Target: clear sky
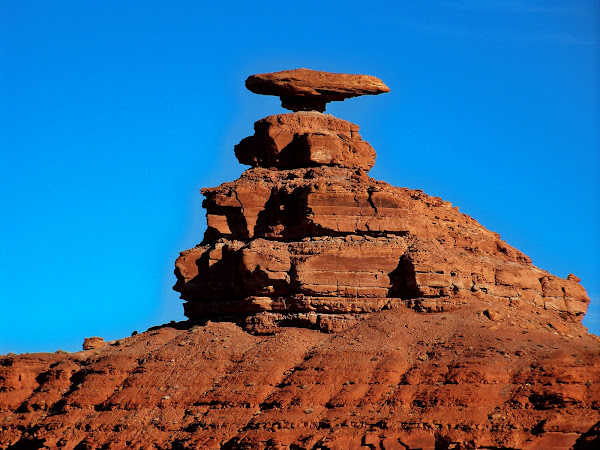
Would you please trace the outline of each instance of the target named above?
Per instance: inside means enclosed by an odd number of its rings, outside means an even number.
[[[84,337],[95,335],[112,340],[172,320],[183,320],[181,301],[171,287],[174,283],[173,264],[178,252],[200,243],[206,223],[198,189],[236,179],[244,169],[234,158],[233,146],[252,131],[253,121],[283,111],[277,98],[254,95],[245,89],[244,80],[250,74],[304,67],[335,72],[364,73],[380,77],[393,90],[389,94],[348,100],[328,106],[328,112],[361,125],[361,135],[378,151],[377,163],[369,175],[398,186],[420,189],[449,201],[531,257],[535,265],[562,277],[575,272],[593,300],[584,324],[600,335],[599,40],[598,1],[510,0],[253,2],[249,1],[32,1],[0,0],[0,352],[79,351]]]

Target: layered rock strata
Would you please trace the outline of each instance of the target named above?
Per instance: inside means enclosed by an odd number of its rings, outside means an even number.
[[[185,301],[185,314],[192,319],[220,316],[237,316],[250,330],[269,330],[273,325],[289,323],[332,331],[352,324],[354,315],[407,305],[418,310],[437,311],[466,303],[466,295],[490,299],[500,304],[560,312],[567,320],[580,321],[590,301],[574,274],[563,280],[532,265],[529,258],[447,202],[419,191],[395,187],[368,177],[366,173],[374,164],[375,152],[360,136],[358,126],[326,114],[310,111],[269,116],[256,122],[254,135],[243,139],[234,149],[240,163],[252,166],[238,180],[202,190],[208,225],[203,241],[199,246],[181,253],[176,263],[177,289]]]
[[[105,347],[71,354],[32,354],[0,356],[0,449],[63,449],[67,450],[120,449],[231,449],[286,450],[348,449],[421,450],[499,449],[588,450],[600,448],[600,341],[575,323],[567,323],[551,310],[541,316],[534,312],[488,303],[473,297],[463,308],[424,315],[403,307],[360,316],[354,327],[332,334],[296,327],[277,328],[272,335],[253,336],[231,322],[169,325],[108,343]]]
[[[375,162],[376,153],[370,145],[362,139],[358,133],[359,127],[347,121],[313,111],[301,113],[276,115],[267,117],[256,122],[254,135],[243,139],[235,148],[235,153],[240,163],[256,167],[263,167],[281,169],[287,169],[325,165],[343,167],[367,171],[371,169]]]

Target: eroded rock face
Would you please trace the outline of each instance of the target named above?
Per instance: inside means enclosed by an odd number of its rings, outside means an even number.
[[[517,308],[559,311],[566,319],[580,321],[590,300],[574,275],[564,280],[532,265],[529,258],[447,202],[414,190],[393,187],[350,169],[329,167],[286,170],[249,169],[238,180],[210,189],[203,189],[208,225],[203,244],[182,253],[176,262],[178,282],[175,287],[186,301],[185,314],[191,318],[218,316],[251,316],[261,312],[278,313],[278,321],[297,320],[299,314],[313,314],[313,319],[303,323],[316,328],[319,315],[360,314],[406,304],[418,310],[437,311],[463,305],[467,293]]]
[[[257,167],[285,169],[326,165],[358,169],[369,171],[374,165],[376,154],[368,142],[363,141],[358,133],[359,127],[347,121],[336,118],[330,115],[313,112],[303,112],[269,116],[255,123],[255,134],[242,140],[235,148],[235,153],[240,163]]]
[[[278,72],[252,75],[246,81],[246,87],[251,91],[258,94],[279,96],[282,102],[282,106],[293,111],[307,111],[311,110],[323,112],[328,102],[333,101],[340,101],[353,97],[364,95],[375,95],[391,91],[381,80],[373,76],[364,75],[332,73],[301,68]]]
[[[484,301],[472,294],[461,309],[424,314],[403,307],[355,317],[356,321],[344,330],[329,334],[301,327],[275,327],[266,337],[249,334],[231,322],[169,325],[120,340],[99,349],[71,354],[36,354],[0,357],[0,448],[91,449],[242,449],[415,449],[430,450],[510,448],[515,449],[596,449],[600,444],[600,341],[577,324],[564,321],[556,312],[548,311],[543,314]],[[484,314],[494,308],[494,321]],[[269,320],[261,314],[256,320]]]
[[[273,115],[255,122],[255,134],[242,140],[234,149],[240,162],[252,166],[238,180],[202,190],[208,225],[202,244],[181,254],[176,263],[177,284],[173,287],[182,294],[186,316],[194,320],[209,317],[229,317],[254,332],[269,332],[274,325],[291,324],[331,331],[347,328],[358,315],[406,305],[421,311],[439,311],[459,307],[474,297],[517,308],[557,312],[570,321],[581,321],[590,300],[575,275],[562,279],[532,265],[530,259],[445,201],[416,190],[394,187],[365,175],[375,162],[375,151],[358,135],[358,126],[326,114],[312,111]],[[246,83],[253,92],[313,97],[380,92],[384,85],[377,79],[300,70],[252,76]]]

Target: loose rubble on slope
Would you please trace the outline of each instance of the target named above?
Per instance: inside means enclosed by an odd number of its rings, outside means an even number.
[[[327,102],[390,90],[376,77],[297,70],[251,76],[246,83],[252,92],[280,96],[283,106],[296,112],[267,117],[256,122],[254,135],[243,139],[234,149],[240,163],[251,166],[238,180],[203,190],[208,225],[202,244],[181,253],[176,262],[177,284],[189,321],[165,325],[109,343],[98,337],[85,339],[83,352],[0,356],[0,449],[288,449],[381,449],[385,450],[540,449],[600,449],[600,338],[588,333],[580,323],[590,301],[575,275],[562,279],[531,265],[530,259],[445,201],[416,190],[394,187],[367,176],[375,161],[375,151],[358,133],[358,126],[323,113]]]

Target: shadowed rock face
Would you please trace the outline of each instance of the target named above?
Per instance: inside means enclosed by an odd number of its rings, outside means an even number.
[[[254,136],[244,139],[235,149],[240,162],[253,166],[235,181],[202,190],[208,225],[202,244],[181,253],[176,263],[177,285],[190,321],[162,326],[110,343],[97,336],[84,340],[84,352],[0,356],[0,449],[280,449],[285,450],[314,449],[454,450],[461,449],[600,449],[600,338],[589,334],[580,322],[590,301],[575,275],[562,279],[532,265],[530,259],[449,203],[416,190],[394,187],[366,176],[376,157],[371,147],[358,135],[358,126],[317,112],[301,112],[267,117],[256,123]]]
[[[239,180],[204,190],[208,227],[202,244],[181,254],[176,263],[178,281],[175,287],[186,301],[185,310],[187,316],[195,319],[217,315],[250,316],[263,312],[294,316],[302,314],[311,316],[307,326],[315,326],[320,314],[349,315],[341,323],[348,323],[356,314],[404,305],[431,311],[461,307],[467,294],[519,309],[559,311],[568,320],[580,321],[590,300],[574,276],[563,280],[532,265],[527,257],[448,203],[417,191],[394,187],[343,168],[323,167],[280,171],[257,168],[246,171]]]
[[[303,113],[283,114],[266,117],[255,123],[255,134],[242,140],[235,148],[235,153],[240,163],[256,167],[265,167],[279,169],[290,169],[302,167],[331,166],[350,168],[368,171],[374,166],[376,153],[368,142],[363,141],[358,132],[359,126],[329,115],[315,112],[305,112]]]

